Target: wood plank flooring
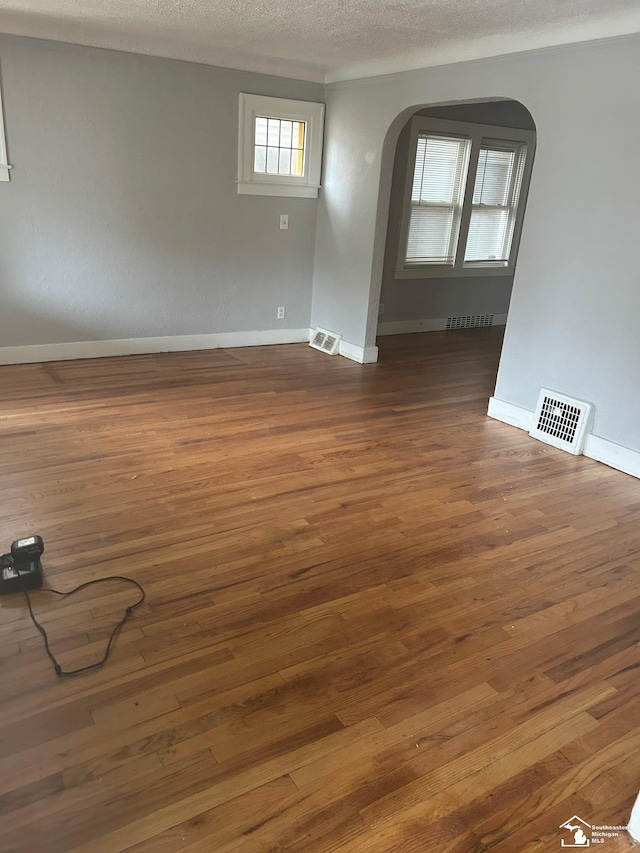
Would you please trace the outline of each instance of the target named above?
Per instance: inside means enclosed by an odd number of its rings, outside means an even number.
[[[0,600],[0,849],[5,853],[419,853],[524,853],[560,849],[563,822],[577,814],[590,824],[625,824],[640,784],[640,481],[582,457],[575,458],[486,417],[501,344],[499,329],[382,338],[379,364],[362,366],[297,345],[0,367],[0,473],[3,487],[2,544],[35,532],[43,535],[46,584],[63,590],[102,575],[127,574],[144,584],[148,599],[127,622],[104,669],[73,678],[56,677],[19,594]],[[64,668],[93,662],[135,591],[113,582],[62,601],[34,592],[34,607]],[[591,846],[610,852],[632,846],[625,834]]]

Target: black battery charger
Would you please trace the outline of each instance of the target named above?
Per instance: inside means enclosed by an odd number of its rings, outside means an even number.
[[[0,595],[9,594],[26,590],[41,588],[43,583],[42,567],[40,558],[44,551],[44,544],[41,536],[36,535],[16,540],[12,543],[10,553],[5,554],[0,557]]]
[[[122,618],[116,625],[109,636],[103,657],[96,662],[71,670],[63,670],[50,648],[47,633],[35,616],[29,594],[29,590],[41,589],[43,585],[43,576],[40,558],[44,551],[44,541],[38,534],[16,540],[12,543],[10,553],[0,556],[0,595],[23,592],[25,597],[30,617],[43,638],[45,650],[53,665],[57,675],[75,675],[99,668],[107,661],[115,636],[135,609],[141,605],[145,599],[144,588],[134,579],[121,576],[110,576],[86,581],[68,592],[64,592],[44,587],[43,591],[65,598],[93,585],[113,581],[123,581],[136,587],[140,593],[138,600],[127,607]]]

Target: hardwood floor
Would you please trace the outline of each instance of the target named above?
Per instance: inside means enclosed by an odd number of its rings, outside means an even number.
[[[380,363],[363,366],[298,345],[0,367],[0,469],[3,486],[2,541],[37,532],[45,538],[45,583],[62,590],[103,575],[128,574],[146,586],[147,600],[123,627],[106,668],[75,678],[56,677],[19,594],[0,599],[0,849],[6,853],[232,853],[423,853],[525,853],[561,849],[561,824],[576,814],[590,824],[625,824],[640,784],[640,482],[583,457],[574,458],[486,417],[501,343],[499,329],[382,338]],[[108,633],[137,593],[114,582],[62,601],[34,592],[34,606],[64,667],[79,667],[101,656]],[[625,851],[631,844],[624,832],[596,849]]]

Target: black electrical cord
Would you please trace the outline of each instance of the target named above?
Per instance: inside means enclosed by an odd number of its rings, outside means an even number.
[[[141,595],[137,602],[127,608],[123,617],[113,630],[108,641],[104,656],[98,662],[73,670],[63,670],[50,648],[47,634],[45,629],[38,621],[34,614],[28,590],[23,576],[14,565],[14,569],[21,579],[23,589],[32,621],[43,637],[46,652],[53,664],[57,675],[75,675],[99,668],[105,664],[109,656],[112,644],[118,632],[136,607],[142,604],[145,599],[145,592],[142,586],[135,580],[122,576],[112,576],[96,579],[86,582],[67,592],[63,592],[49,588],[43,588],[38,591],[51,593],[64,597],[70,596],[84,588],[96,584],[114,580],[120,580],[135,585],[140,591]]]

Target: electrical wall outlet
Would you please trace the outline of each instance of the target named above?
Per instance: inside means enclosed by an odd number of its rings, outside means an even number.
[[[285,317],[285,306],[279,306],[277,309],[277,319],[284,319]]]
[[[380,302],[379,307],[379,316],[385,315],[384,314],[384,303]]]
[[[289,218],[288,214],[284,214],[280,215],[280,229],[283,230],[287,230],[289,227]]]

